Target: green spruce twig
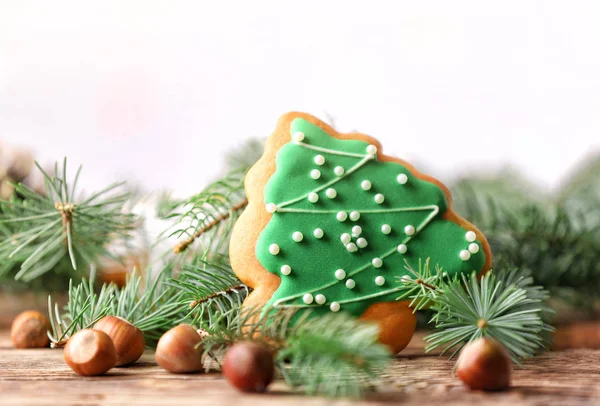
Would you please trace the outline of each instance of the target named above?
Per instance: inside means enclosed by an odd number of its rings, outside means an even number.
[[[123,206],[129,197],[128,193],[115,193],[122,184],[117,183],[87,197],[77,193],[77,183],[80,175],[81,167],[77,171],[72,183],[67,180],[67,164],[65,159],[61,168],[56,165],[55,176],[50,176],[36,163],[37,167],[43,174],[47,190],[43,197],[21,183],[14,185],[18,198],[0,202],[0,263],[12,267],[19,266],[15,279],[28,282],[52,270],[63,258],[68,257],[74,270],[88,268],[98,257],[110,255],[106,248],[107,244],[117,238],[128,239],[130,231],[135,228],[135,216],[123,212]]]

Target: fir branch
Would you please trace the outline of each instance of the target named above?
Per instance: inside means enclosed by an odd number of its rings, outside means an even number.
[[[498,279],[492,270],[480,278],[476,275],[448,278],[438,266],[433,272],[428,261],[420,262],[419,270],[413,270],[407,263],[407,268],[414,277],[404,277],[399,280],[407,287],[399,299],[411,299],[413,308],[421,309],[428,305],[433,312],[431,320],[437,331],[426,337],[427,351],[442,347],[444,352],[454,350],[453,355],[469,342],[483,336],[494,338],[506,348],[514,361],[518,363],[520,359],[533,356],[537,350],[544,347],[544,332],[551,330],[544,317],[549,311],[545,303],[548,298],[548,293],[540,287],[532,285],[533,279],[518,274],[516,270],[504,271]]]
[[[38,194],[23,184],[14,185],[15,191],[20,197],[0,202],[0,263],[20,266],[15,279],[28,282],[54,269],[64,257],[68,257],[74,270],[81,269],[81,265],[90,265],[100,256],[110,256],[106,249],[107,244],[116,238],[128,238],[135,225],[135,216],[122,212],[123,205],[129,197],[128,193],[113,194],[122,184],[114,184],[87,198],[77,194],[77,183],[81,168],[77,172],[71,184],[67,178],[67,167],[65,158],[61,171],[56,164],[55,176],[48,176],[36,162],[38,168],[43,174],[46,186],[46,192],[44,196]]]
[[[168,282],[182,294],[182,298],[189,308],[188,316],[194,324],[198,323],[201,328],[205,328],[224,315],[228,315],[226,324],[232,323],[233,314],[231,309],[240,309],[243,302],[251,290],[239,280],[231,268],[227,257],[219,257],[209,261],[204,258],[197,258],[195,264],[185,266],[180,274]]]
[[[383,370],[391,358],[389,350],[383,345],[377,342],[379,328],[375,325],[359,321],[349,315],[342,313],[332,313],[317,317],[310,317],[310,312],[304,312],[300,317],[294,310],[254,309],[247,311],[231,310],[235,315],[233,324],[225,313],[206,328],[208,335],[202,342],[205,356],[209,357],[213,362],[207,364],[207,368],[213,367],[235,341],[248,340],[259,341],[276,353],[276,362],[283,377],[290,386],[311,395],[318,394],[333,397],[358,397],[375,384],[377,375]]]
[[[227,249],[231,230],[240,213],[247,204],[244,187],[244,179],[247,168],[239,168],[231,171],[224,177],[210,184],[201,192],[193,196],[186,201],[173,203],[168,218],[177,218],[180,228],[171,234],[178,237],[187,236],[174,249],[174,253],[182,253],[195,241],[200,240],[204,252],[219,253],[225,253]]]
[[[577,193],[572,190],[571,199],[555,203],[552,197],[540,197],[534,198],[514,192],[502,193],[489,193],[477,188],[483,180],[472,181],[464,180],[455,187],[455,208],[480,228],[488,238],[493,254],[495,263],[502,267],[510,268],[515,267],[529,274],[537,284],[543,285],[552,292],[555,297],[569,298],[573,295],[589,298],[583,302],[590,303],[589,297],[600,299],[600,201],[595,199],[593,194]],[[495,182],[492,178],[487,188],[492,190]]]
[[[144,278],[136,272],[132,272],[128,278],[126,286],[120,289],[115,284],[104,284],[99,291],[96,291],[93,280],[94,273],[89,281],[84,279],[79,285],[70,284],[68,302],[62,312],[56,304],[52,305],[52,301],[49,297],[49,315],[52,331],[49,335],[52,347],[56,348],[64,346],[70,337],[79,330],[92,327],[98,320],[107,315],[117,316],[125,319],[140,329],[144,334],[147,346],[153,347],[165,331],[186,320],[185,301],[182,293],[165,282],[172,275],[172,266],[168,265],[153,279],[149,270]]]
[[[186,250],[188,246],[205,233],[209,231],[230,217],[232,213],[242,210],[247,206],[249,200],[245,199],[232,206],[229,212],[224,213],[215,218],[208,223],[204,225],[199,229],[190,237],[182,241],[175,246],[173,250],[175,254],[179,254]]]

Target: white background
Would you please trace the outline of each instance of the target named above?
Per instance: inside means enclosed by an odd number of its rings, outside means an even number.
[[[526,172],[529,178],[551,188],[582,157],[600,149],[600,1],[405,2],[389,1],[202,1],[37,2],[0,0],[0,141],[35,148],[36,157],[45,163],[68,156],[72,164],[84,163],[84,181],[92,189],[123,177],[140,183],[148,190],[171,188],[180,196],[195,192],[217,172],[224,152],[250,136],[268,136],[279,115],[289,110],[303,110],[319,116],[332,115],[341,130],[359,130],[381,139],[386,152],[414,161],[446,181],[457,175],[492,170],[509,163]]]

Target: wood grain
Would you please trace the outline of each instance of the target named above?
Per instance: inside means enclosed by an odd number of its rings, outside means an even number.
[[[13,350],[6,331],[0,331],[0,405],[131,405],[135,404],[160,405],[339,405],[352,403],[346,400],[333,400],[295,395],[280,381],[272,385],[269,395],[244,395],[231,388],[220,374],[172,375],[160,369],[156,364],[151,353],[146,353],[138,364],[128,368],[116,368],[104,377],[84,378],[74,375],[62,360],[62,350]],[[511,405],[600,405],[600,350],[573,350],[546,353],[527,363],[524,368],[515,370],[512,391],[498,393],[468,392],[451,374],[452,362],[435,355],[423,355],[421,338],[418,335],[383,375],[377,392],[370,395],[362,404],[443,405]]]

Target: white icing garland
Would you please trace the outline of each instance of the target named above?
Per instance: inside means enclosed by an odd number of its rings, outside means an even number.
[[[376,156],[377,148],[373,145],[367,146],[367,155],[328,149],[303,143],[304,133],[295,133],[292,137],[294,143],[305,148],[335,155],[361,158],[359,162],[347,170],[340,166],[335,167],[334,172],[338,177],[296,198],[278,204],[268,203],[267,212],[321,214],[335,214],[338,221],[343,222],[349,217],[353,221],[357,221],[362,214],[371,214],[401,212],[432,211],[418,227],[407,225],[404,229],[406,236],[403,241],[380,256],[352,271],[347,272],[341,268],[335,271],[335,281],[326,284],[306,292],[282,298],[274,302],[273,306],[277,308],[304,307],[313,307],[313,301],[322,306],[326,301],[326,297],[322,294],[312,295],[317,292],[325,290],[346,278],[345,287],[352,290],[356,285],[355,280],[350,277],[358,274],[371,267],[380,268],[385,258],[395,253],[403,254],[407,252],[407,243],[413,238],[435,218],[439,212],[439,207],[435,205],[412,207],[368,210],[355,210],[351,209],[337,210],[299,209],[287,207],[306,198],[314,204],[318,201],[318,192],[327,189],[326,196],[331,199],[336,197],[337,193],[331,186],[340,181],[359,169]],[[360,301],[386,295],[404,289],[403,285],[368,295],[355,298],[331,302],[330,309],[334,313],[340,310],[342,304]],[[468,260],[472,254],[479,252],[479,245],[474,243],[476,236],[474,232],[470,231],[466,233],[466,240],[471,243],[467,250],[462,250],[459,255],[464,261]],[[344,233],[340,238],[349,253],[356,252],[358,247],[363,248],[367,246],[367,241],[363,238],[358,238],[356,244],[352,243],[350,234]],[[360,184],[361,188],[366,191],[371,190],[372,184],[369,180],[363,180]],[[397,182],[403,185],[407,183],[408,176],[400,173],[397,177]],[[352,227],[352,236],[356,238],[361,234],[362,230],[359,225]],[[386,200],[383,194],[377,193],[374,198],[375,203],[381,204]],[[325,158],[321,155],[316,155],[313,161],[318,165],[323,165]],[[385,278],[378,275],[375,279],[375,284],[382,287],[385,283]],[[317,227],[313,233],[316,239],[323,238],[323,230]],[[279,254],[279,247],[273,243],[269,248],[271,254],[275,255]],[[385,223],[381,229],[381,233],[388,234],[392,231],[390,225]],[[318,169],[313,169],[310,176],[317,180],[321,174]],[[291,268],[286,264],[281,270],[284,275],[290,274]],[[287,302],[301,298],[305,304],[287,304]],[[277,254],[272,251],[275,245]]]

